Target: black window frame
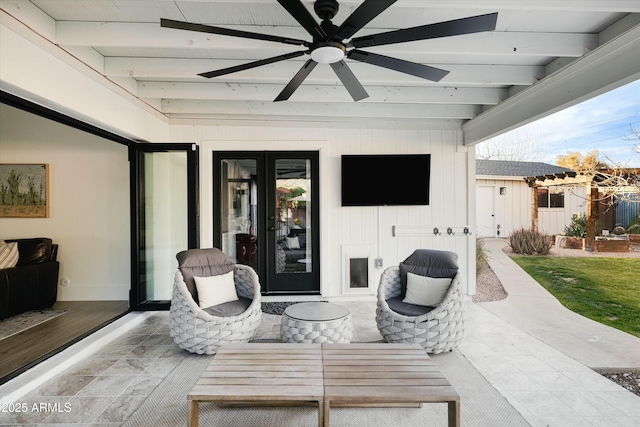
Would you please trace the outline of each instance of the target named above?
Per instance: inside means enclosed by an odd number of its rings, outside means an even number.
[[[556,189],[556,191],[551,191],[551,187],[538,187],[536,190],[536,194],[538,202],[538,208],[561,209],[565,208],[565,193],[564,189]]]

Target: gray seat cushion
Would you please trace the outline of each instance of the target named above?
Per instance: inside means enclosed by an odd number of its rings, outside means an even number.
[[[225,303],[205,308],[204,311],[213,316],[222,317],[236,316],[242,314],[248,309],[253,300],[241,297],[238,300]]]
[[[436,307],[416,305],[403,302],[403,297],[399,296],[397,297],[393,297],[387,300],[386,301],[390,309],[395,312],[403,315],[408,316],[414,317],[423,315],[433,310]]]

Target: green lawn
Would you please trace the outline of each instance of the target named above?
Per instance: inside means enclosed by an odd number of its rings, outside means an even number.
[[[551,293],[567,308],[588,318],[640,337],[640,259],[604,258],[560,258],[523,256],[511,258],[531,276]]]

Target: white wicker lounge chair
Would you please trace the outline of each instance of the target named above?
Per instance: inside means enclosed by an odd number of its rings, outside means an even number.
[[[440,353],[454,349],[460,344],[464,336],[466,319],[466,308],[463,297],[459,289],[458,276],[457,256],[454,252],[430,250],[417,250],[400,265],[387,268],[382,274],[378,290],[376,317],[377,327],[386,342],[418,343],[424,347],[427,353]],[[453,278],[443,299],[436,307],[430,307],[402,303],[406,289],[406,276],[408,272],[424,276],[440,278]]]
[[[192,353],[214,355],[222,344],[232,342],[249,342],[260,324],[261,316],[261,297],[259,280],[255,271],[249,266],[236,264],[217,248],[210,249],[192,249],[177,254],[179,268],[175,275],[175,280],[170,312],[170,334],[179,347]],[[196,287],[194,277],[206,277],[224,274],[234,270],[234,283],[239,300],[204,308],[199,307]]]

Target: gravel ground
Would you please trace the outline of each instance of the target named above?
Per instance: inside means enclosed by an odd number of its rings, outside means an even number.
[[[477,274],[477,285],[476,294],[472,296],[472,302],[489,302],[502,300],[508,296],[500,281],[491,268],[487,267]],[[640,247],[634,246],[626,253],[593,253],[575,249],[552,248],[549,256],[568,257],[583,257],[587,256],[596,257],[640,258]],[[640,396],[640,370],[609,372],[602,370],[601,374],[607,378],[637,395]],[[511,256],[513,254],[509,246],[506,246],[503,251]]]
[[[486,267],[477,274],[477,281],[476,294],[472,296],[472,302],[489,302],[502,300],[507,297],[507,294],[498,278],[490,267]]]
[[[630,372],[612,372],[614,373],[601,372],[601,374],[611,380],[635,394],[640,396],[640,371],[632,371]]]

